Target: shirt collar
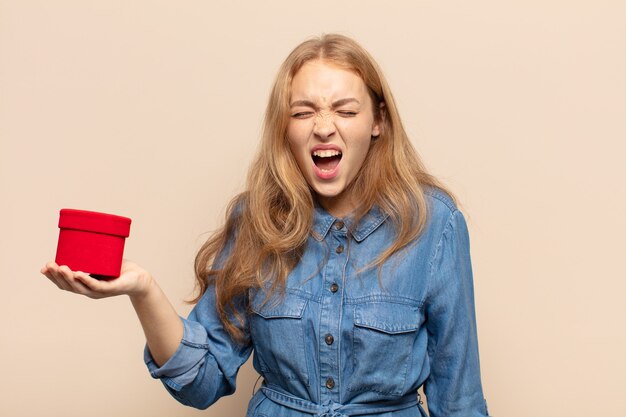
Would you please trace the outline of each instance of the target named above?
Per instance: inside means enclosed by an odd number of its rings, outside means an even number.
[[[316,205],[314,209],[314,220],[312,228],[312,235],[316,240],[321,241],[325,238],[334,223],[340,220],[344,222],[348,230],[352,230],[352,235],[357,242],[361,242],[375,230],[387,219],[388,215],[375,206],[362,218],[358,225],[353,226],[351,217],[340,219],[336,218],[329,213],[320,205]]]

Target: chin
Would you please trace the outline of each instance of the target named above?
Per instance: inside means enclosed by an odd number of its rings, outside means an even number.
[[[314,187],[314,190],[317,196],[323,198],[334,198],[338,197],[343,193],[344,189],[343,187]]]

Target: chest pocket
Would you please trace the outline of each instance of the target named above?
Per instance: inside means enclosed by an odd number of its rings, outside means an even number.
[[[281,379],[298,380],[308,386],[309,384],[304,342],[304,331],[303,316],[308,300],[292,294],[287,294],[280,304],[272,300],[264,304],[262,300],[256,300],[263,297],[255,297],[251,304],[250,330],[255,352],[255,361],[259,371],[269,383],[281,384]]]
[[[351,377],[347,389],[354,392],[372,391],[387,395],[403,395],[405,388],[408,368],[412,361],[413,349],[421,319],[419,307],[405,304],[390,302],[369,302],[362,304],[357,304],[354,309],[354,323],[352,339],[353,356]]]

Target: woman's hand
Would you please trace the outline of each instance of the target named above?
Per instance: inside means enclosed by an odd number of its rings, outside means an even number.
[[[153,283],[153,279],[150,273],[132,262],[124,259],[121,268],[121,274],[119,277],[106,280],[93,278],[86,273],[79,271],[73,271],[68,267],[64,265],[60,266],[53,262],[49,262],[41,269],[41,273],[53,282],[60,289],[84,295],[90,298],[97,299],[125,294],[134,297],[141,297],[146,295],[149,291]]]

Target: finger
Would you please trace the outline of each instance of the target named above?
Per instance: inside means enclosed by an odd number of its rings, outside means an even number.
[[[81,281],[80,277],[82,273],[76,273],[70,283],[73,292],[93,298],[99,298],[96,293],[95,293],[87,286]]]
[[[65,288],[62,283],[63,279],[58,277],[57,273],[52,271],[48,271],[43,275],[47,278],[53,283],[61,290],[65,290]]]
[[[90,291],[94,293],[102,294],[106,294],[108,288],[101,281],[90,276],[84,273],[80,273],[75,276],[75,279],[78,281]]]
[[[58,273],[66,277],[73,276],[74,272],[66,265],[60,265],[58,269]]]
[[[63,290],[65,289],[61,284],[58,279],[54,275],[50,274],[45,274],[46,277],[60,289]]]
[[[48,262],[45,266],[41,268],[40,272],[60,289],[64,289],[58,281],[56,274],[57,274],[58,266],[55,262]]]
[[[99,299],[107,296],[96,291],[92,288],[88,284],[83,276],[76,276],[75,279],[76,285],[80,287],[80,293],[90,298],[95,299]]]
[[[44,275],[54,283],[60,290],[65,290],[69,287],[65,284],[65,280],[63,275],[60,271],[58,265],[52,265],[48,264],[48,267],[46,272]]]
[[[95,298],[93,292],[85,285],[81,281],[76,279],[76,276],[81,275],[87,275],[83,272],[79,271],[74,272],[68,267],[64,265],[60,266],[53,262],[49,262],[41,269],[41,273],[45,276],[60,289]]]
[[[40,270],[40,273],[45,275],[49,270],[48,265],[48,264],[44,265]]]
[[[40,270],[40,272],[45,275],[49,274],[50,272],[55,271],[58,269],[58,265],[54,262],[47,262]]]
[[[56,275],[57,280],[60,284],[65,290],[72,291],[72,287],[71,283],[74,273],[67,265],[63,265],[58,268]]]
[[[65,276],[66,282],[77,292],[83,293],[84,292],[86,287],[82,283],[81,281],[76,278],[80,275],[85,273],[81,271],[71,271],[70,269],[71,273],[70,274]]]

